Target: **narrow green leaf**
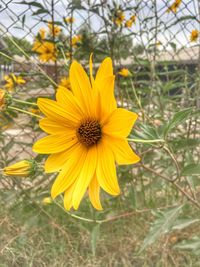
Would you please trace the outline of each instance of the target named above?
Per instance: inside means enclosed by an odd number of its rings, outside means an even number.
[[[186,166],[182,169],[181,174],[181,175],[185,176],[190,175],[200,175],[200,164],[190,164]]]
[[[164,130],[164,136],[168,136],[166,135],[174,128],[185,121],[191,113],[192,112],[192,108],[188,108],[183,110],[182,110],[174,114],[173,118],[172,118],[166,126]]]
[[[200,219],[181,219],[183,220],[179,220],[176,225],[173,225],[172,230],[181,230],[195,223],[200,221]]]
[[[182,250],[194,250],[195,252],[200,250],[200,238],[198,237],[194,237],[193,239],[189,240],[185,240],[182,242],[174,246],[174,248]]]
[[[92,253],[94,257],[96,254],[96,246],[100,231],[100,224],[98,224],[94,226],[91,233],[91,243]]]
[[[32,13],[33,16],[43,14],[48,13],[50,12],[46,9],[38,9],[37,11]]]
[[[171,229],[173,225],[175,220],[178,216],[182,208],[182,205],[163,212],[155,212],[155,215],[157,218],[151,226],[150,230],[148,234],[144,240],[139,252],[140,253],[148,246],[155,242],[161,235],[168,233]]]
[[[28,2],[24,1],[20,1],[22,2],[15,2],[15,4],[22,4],[36,7],[43,9],[44,8],[42,4],[35,1]]]

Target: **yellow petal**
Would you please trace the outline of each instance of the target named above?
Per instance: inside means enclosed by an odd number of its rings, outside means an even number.
[[[61,170],[66,163],[69,158],[71,157],[72,153],[78,149],[79,149],[80,145],[80,143],[76,143],[66,150],[59,153],[51,154],[47,159],[45,163],[45,171],[46,173],[57,172]]]
[[[97,151],[96,146],[92,146],[94,147],[89,148],[87,154],[84,164],[77,180],[75,188],[73,194],[72,200],[72,204],[75,210],[77,210],[81,201],[94,175],[95,169],[96,169],[97,157]]]
[[[103,79],[108,76],[113,76],[113,74],[112,59],[108,57],[104,59],[99,68],[96,75],[95,82],[97,83],[101,83],[102,79]]]
[[[69,185],[70,187],[78,177],[84,165],[86,159],[87,151],[82,145],[78,145],[74,150],[69,159],[66,163],[62,170],[57,177],[52,187],[51,191],[51,195],[53,199],[61,193],[68,189]]]
[[[80,119],[80,117],[74,112],[75,113],[70,113],[65,109],[57,102],[49,99],[39,98],[37,102],[38,104],[39,109],[50,119],[52,120],[59,121],[66,123],[68,126],[75,127],[79,121]]]
[[[137,155],[135,153],[132,149],[130,145],[128,143],[126,139],[116,138],[108,136],[104,136],[105,142],[106,140],[107,145],[112,151],[116,160],[117,164],[121,165],[132,164],[136,163],[140,161],[140,157]]]
[[[84,109],[88,116],[92,116],[94,112],[93,94],[92,91],[89,79],[86,73],[83,68],[78,62],[74,61],[71,66],[70,69],[70,73],[69,78],[70,76],[70,82],[72,90],[75,96],[79,101],[84,108]]]
[[[39,125],[42,130],[49,134],[67,134],[69,128],[64,124],[58,121],[58,122],[50,120],[49,118],[44,118],[39,121]]]
[[[99,93],[100,99],[100,106],[101,118],[105,118],[106,117],[117,108],[117,105],[114,94],[114,84],[115,76],[108,76],[101,79],[101,82],[97,83],[95,80],[95,88],[97,88]]]
[[[73,192],[76,184],[75,182],[65,191],[64,196],[64,205],[65,209],[69,211],[71,209],[72,205],[72,198]]]
[[[117,179],[116,173],[116,169],[113,152],[110,149],[104,139],[103,138],[101,142],[97,147],[98,155],[97,172],[96,170],[97,178],[97,179],[101,187],[108,193],[112,195],[116,195],[120,194],[120,190]]]
[[[106,134],[112,136],[118,137],[120,138],[127,137],[129,134],[138,116],[136,113],[120,108],[119,108],[115,110],[114,110],[103,127],[102,131]]]
[[[81,105],[80,103],[74,96],[71,91],[67,90],[67,89],[60,86],[56,94],[56,98],[59,104],[70,113],[76,113],[80,118],[84,115],[84,111],[82,107],[81,109]]]
[[[33,146],[33,151],[38,153],[45,154],[57,153],[65,150],[69,148],[73,145],[78,142],[75,131],[71,130],[71,133],[65,134],[60,134],[50,135],[43,138],[37,141]]]
[[[97,210],[101,210],[103,209],[101,204],[99,195],[100,193],[100,187],[98,182],[97,179],[96,175],[95,175],[89,185],[89,194],[90,200],[92,204]]]
[[[91,53],[90,58],[89,64],[90,70],[90,78],[92,86],[93,87],[94,87],[94,83],[93,70],[93,62],[92,61],[93,53]]]

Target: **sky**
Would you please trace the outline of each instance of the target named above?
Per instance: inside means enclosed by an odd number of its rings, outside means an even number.
[[[183,0],[178,10],[177,14],[169,13],[166,12],[168,6],[174,2],[174,0],[171,1],[167,0],[156,0],[156,4],[157,14],[159,18],[157,21],[158,28],[157,29],[157,41],[160,41],[165,47],[165,49],[170,48],[170,43],[174,42],[179,47],[192,45],[189,41],[190,32],[194,29],[200,29],[199,23],[195,19],[184,20],[185,17],[190,16],[195,16],[196,18],[200,18],[198,14],[198,0]],[[0,36],[4,35],[8,33],[20,38],[25,38],[31,42],[40,28],[45,26],[45,23],[38,21],[42,18],[47,21],[51,19],[49,15],[41,14],[39,17],[35,16],[33,18],[32,13],[38,9],[34,7],[31,8],[27,5],[19,4],[23,0],[0,0]],[[152,4],[154,0],[119,0],[114,3],[119,5],[125,2],[125,6],[130,8],[130,10],[125,12],[125,16],[127,19],[135,12],[134,8],[139,2],[139,8],[136,13],[137,18],[136,23],[130,30],[124,29],[124,33],[128,34],[134,32],[133,42],[136,44],[144,43],[142,44],[147,45],[155,41],[150,39],[155,35],[155,25],[156,21],[155,16],[155,8]],[[92,15],[89,11],[90,20],[88,20],[88,12],[82,10],[74,11],[75,22],[73,26],[75,34],[86,19],[87,21],[94,32],[101,33],[103,22],[97,15]],[[67,17],[69,13],[68,5],[70,1],[66,0],[54,0],[55,4],[55,20],[62,21],[63,17]],[[51,0],[39,0],[33,2],[41,3],[46,9],[51,9]],[[101,0],[90,0],[90,4],[98,4]],[[81,2],[84,7],[88,1],[86,1],[74,0]],[[22,19],[24,16],[24,28],[20,29],[22,25]],[[112,0],[106,0],[112,7],[113,5]],[[172,25],[169,29],[164,31],[164,27]],[[67,28],[62,30],[67,33]],[[176,23],[178,19],[182,20],[178,23]],[[148,21],[147,17],[153,18]],[[26,0],[26,2],[31,2],[31,0]]]

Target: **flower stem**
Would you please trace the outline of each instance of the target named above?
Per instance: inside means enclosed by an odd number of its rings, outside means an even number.
[[[36,114],[29,112],[25,110],[10,106],[9,106],[6,108],[18,111],[32,116],[37,117],[41,119],[42,117]]]
[[[37,106],[37,103],[34,103],[21,100],[13,98],[12,99],[13,101],[19,103],[28,105],[32,105]]]
[[[55,200],[55,204],[61,208],[66,213],[73,218],[88,222],[95,223],[99,223],[99,224],[103,222],[100,220],[95,220],[87,218],[82,217],[71,213],[65,209],[64,209],[62,205],[61,205],[57,202]]]
[[[165,142],[165,140],[163,139],[154,139],[150,140],[138,139],[127,138],[127,140],[131,142],[142,143],[154,143],[161,142]]]

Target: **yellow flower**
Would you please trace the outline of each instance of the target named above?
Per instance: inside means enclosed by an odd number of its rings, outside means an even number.
[[[74,23],[75,19],[72,17],[68,17],[64,19],[65,22],[70,24]]]
[[[196,42],[198,39],[199,35],[199,31],[197,30],[192,30],[191,34],[190,35],[190,41],[192,42]]]
[[[51,61],[56,61],[57,55],[57,50],[55,44],[51,42],[47,41],[43,41],[35,40],[35,41],[33,45],[32,51],[33,51],[39,54],[39,57],[41,61],[46,62],[53,60]]]
[[[37,108],[30,108],[29,111],[34,114],[40,114],[40,110]]]
[[[51,35],[54,36],[58,36],[60,34],[61,30],[61,28],[60,27],[56,25],[51,22],[49,22],[48,25],[49,30]]]
[[[73,57],[73,53],[69,52],[66,52],[65,54],[67,58]]]
[[[5,90],[1,89],[0,90],[0,110],[2,110],[4,106],[6,101],[5,98],[6,93]]]
[[[120,75],[124,77],[127,77],[131,75],[130,71],[126,68],[122,68],[118,73]]]
[[[107,57],[101,64],[94,79],[92,73],[92,61],[90,58],[90,80],[82,67],[78,62],[74,61],[70,68],[69,75],[71,87],[71,91],[61,88],[57,92],[56,97],[56,101],[42,98],[38,98],[38,108],[47,116],[40,121],[40,128],[50,135],[37,141],[33,147],[33,151],[42,154],[51,154],[45,162],[45,171],[48,173],[60,171],[51,189],[51,195],[53,199],[64,192],[64,205],[67,210],[71,208],[78,209],[81,201],[86,191],[88,190],[90,200],[96,209],[101,210],[102,208],[99,195],[100,191],[100,187],[108,193],[115,196],[120,194],[120,190],[117,179],[115,162],[120,165],[137,163],[140,159],[133,151],[129,145],[126,138],[129,134],[137,118],[137,114],[121,108],[117,108],[117,104],[114,95],[114,82],[115,76],[113,75],[112,60]]]
[[[130,18],[130,21],[131,19],[134,24],[136,21],[136,17],[137,19],[136,15],[132,15]]]
[[[60,83],[57,89],[58,91],[60,88],[64,88],[70,90],[71,90],[71,87],[69,78],[63,77],[65,78],[62,78]]]
[[[5,76],[4,77],[5,82],[6,80],[6,84],[3,86],[7,89],[11,91],[17,86],[20,85],[24,84],[27,82],[20,76],[15,76],[14,74],[10,74]]]
[[[132,15],[129,20],[128,19],[125,23],[125,27],[130,28],[131,28],[133,23],[135,24],[136,20],[136,16],[134,15]]]
[[[45,197],[44,199],[43,197],[42,204],[44,204],[45,205],[53,203],[52,202],[52,201],[51,197]]]
[[[76,35],[78,36],[73,36],[71,42],[72,46],[75,47],[77,46],[77,43],[80,43],[82,39],[82,36],[80,35]]]
[[[42,27],[39,31],[39,34],[41,39],[45,39],[46,35],[46,30],[43,28]]]
[[[120,10],[118,10],[117,13],[116,17],[114,21],[117,26],[118,26],[122,25],[123,21],[124,21],[125,17],[124,13]]]
[[[128,19],[125,23],[125,27],[130,28],[132,27],[133,21],[129,19],[129,21]]]
[[[167,9],[167,13],[171,12],[176,13],[178,8],[179,8],[180,4],[181,4],[182,0],[175,0],[175,2]]]
[[[32,175],[34,171],[35,167],[35,163],[31,160],[23,160],[14,164],[4,168],[3,171],[4,175],[13,176],[26,177]]]

